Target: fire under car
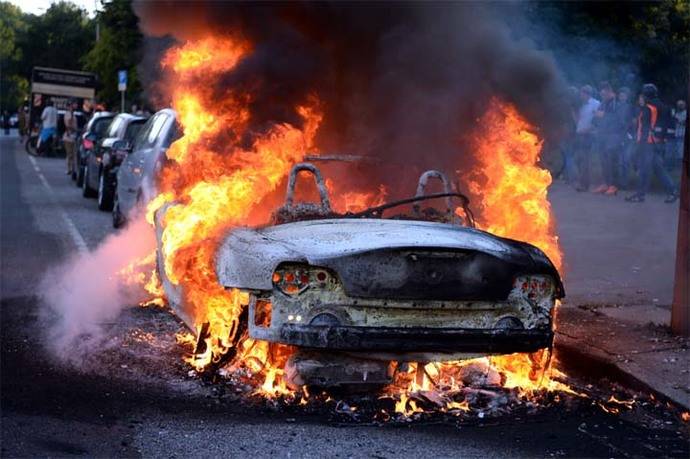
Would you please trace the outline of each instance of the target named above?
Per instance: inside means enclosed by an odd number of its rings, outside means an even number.
[[[249,300],[246,328],[251,338],[290,345],[299,349],[287,363],[288,380],[295,385],[333,386],[358,384],[387,384],[392,377],[390,362],[425,362],[458,360],[482,356],[537,351],[552,347],[555,304],[565,293],[558,270],[539,248],[524,242],[503,238],[475,228],[467,197],[453,190],[444,174],[430,170],[421,175],[415,196],[354,213],[340,214],[333,212],[320,170],[310,163],[297,164],[290,173],[285,205],[275,211],[270,225],[254,228],[238,228],[231,230],[217,252],[215,269],[220,283],[226,288],[247,291]],[[300,171],[312,174],[320,195],[320,203],[295,202],[295,185]],[[172,309],[194,330],[194,322],[185,312],[180,292],[159,272]],[[439,180],[443,186],[443,193],[425,193],[428,181]],[[444,203],[441,210],[431,207],[431,201]],[[162,228],[158,225],[159,248]]]

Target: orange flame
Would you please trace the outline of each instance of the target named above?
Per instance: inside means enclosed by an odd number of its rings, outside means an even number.
[[[277,124],[255,139],[248,149],[238,143],[248,120],[247,97],[227,92],[222,101],[215,100],[206,78],[216,72],[231,70],[249,51],[250,47],[240,41],[227,38],[208,38],[197,42],[188,42],[183,47],[172,49],[162,62],[175,73],[175,86],[172,90],[172,98],[184,135],[169,148],[167,155],[174,163],[163,171],[160,185],[161,193],[150,203],[148,211],[150,222],[154,212],[167,203],[176,203],[167,209],[162,220],[162,249],[164,269],[168,280],[182,287],[185,302],[190,308],[198,329],[205,323],[209,324],[205,355],[190,360],[200,370],[214,358],[222,355],[237,342],[240,328],[239,317],[248,301],[248,294],[235,290],[227,291],[219,283],[214,269],[215,253],[222,237],[230,228],[244,223],[250,212],[283,181],[291,166],[301,160],[310,147],[321,119],[316,98],[307,101],[296,110],[303,117],[303,127],[297,127],[287,124]],[[221,134],[226,143],[220,151],[212,145]],[[267,378],[275,378],[276,372],[266,371]]]
[[[166,152],[171,163],[161,172],[160,193],[148,206],[148,219],[152,223],[155,211],[170,203],[161,219],[163,268],[170,282],[180,286],[198,330],[208,323],[204,352],[187,360],[198,369],[202,369],[235,345],[238,357],[233,365],[240,365],[265,377],[257,392],[268,397],[289,393],[283,378],[283,366],[293,348],[241,338],[240,316],[249,300],[245,291],[223,289],[215,272],[215,254],[222,239],[229,229],[246,223],[257,207],[281,185],[292,165],[300,161],[313,146],[314,138],[321,121],[318,99],[314,96],[295,109],[302,116],[302,125],[275,124],[262,134],[254,134],[252,142],[239,142],[247,133],[250,95],[225,90],[219,101],[208,79],[218,72],[232,70],[252,49],[241,40],[227,38],[206,38],[171,50],[162,62],[175,78],[170,93],[184,134]],[[478,221],[483,228],[495,234],[527,241],[543,249],[558,268],[562,261],[546,195],[551,177],[537,165],[541,144],[532,127],[511,107],[494,99],[484,117],[486,127],[475,136],[477,168],[465,177],[473,194],[481,197]],[[395,410],[407,415],[420,409],[408,394],[440,387],[456,389],[461,385],[456,372],[475,361],[410,365],[410,372],[401,372],[391,390],[400,395]],[[500,370],[505,386],[529,391],[538,389],[569,390],[565,385],[553,381],[543,362],[532,356],[522,354],[481,360]],[[377,192],[351,191],[335,194],[334,207],[338,212],[355,211],[384,202],[387,190],[381,186]],[[443,409],[461,411],[467,409],[467,403],[447,399]],[[193,344],[195,340],[189,336],[180,336],[181,343]],[[271,209],[259,209],[266,222]]]
[[[562,268],[562,255],[555,230],[547,191],[552,180],[549,172],[538,165],[542,144],[533,127],[521,116],[513,106],[493,99],[479,123],[479,131],[474,140],[475,159],[478,165],[466,176],[470,192],[479,199],[477,223],[483,229],[496,235],[528,242],[542,249],[558,269]]]

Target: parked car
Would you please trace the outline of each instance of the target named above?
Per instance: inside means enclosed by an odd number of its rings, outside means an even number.
[[[339,214],[331,210],[326,188],[318,168],[309,163],[296,164],[289,177],[286,204],[274,212],[272,223],[256,228],[237,228],[229,232],[217,252],[213,269],[224,289],[238,289],[247,294],[246,312],[235,337],[241,337],[246,329],[250,338],[295,346],[298,352],[289,360],[288,381],[295,385],[337,386],[343,384],[384,385],[390,383],[389,362],[452,361],[476,356],[538,351],[552,346],[554,331],[553,313],[556,301],[565,295],[558,270],[540,249],[525,242],[503,238],[475,228],[468,199],[453,190],[448,179],[439,171],[428,171],[421,176],[416,196],[353,213]],[[159,274],[171,308],[198,336],[199,344],[206,343],[205,325],[197,329],[178,286],[168,281],[162,260],[162,218],[173,203],[156,212]],[[314,174],[322,200],[319,204],[294,202],[295,181],[302,170]],[[443,182],[445,193],[425,194],[428,179],[437,178]],[[442,198],[447,200],[441,211],[430,205]],[[382,216],[393,209],[398,214],[388,217]],[[456,207],[451,200],[460,200]]]
[[[171,109],[164,109],[154,114],[141,129],[130,148],[126,148],[128,152],[118,167],[117,172],[115,192],[113,200],[112,221],[115,228],[121,227],[125,223],[127,218],[137,211],[156,194],[156,175],[165,160],[165,153],[178,134],[179,130],[176,112]]]
[[[82,133],[78,138],[76,149],[76,173],[71,177],[75,180],[78,187],[82,187],[86,163],[86,159],[91,150],[95,147],[97,142],[104,136],[115,114],[110,112],[101,111],[93,114]]]
[[[84,176],[82,189],[84,198],[98,196],[98,209],[106,211],[112,210],[114,189],[116,184],[116,176],[112,171],[111,158],[115,160],[116,156],[110,155],[114,142],[125,140],[125,145],[120,145],[121,149],[131,143],[145,122],[146,118],[125,113],[121,113],[114,117],[105,134],[86,155]]]

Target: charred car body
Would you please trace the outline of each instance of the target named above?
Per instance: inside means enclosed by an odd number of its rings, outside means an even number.
[[[388,362],[456,360],[486,355],[536,351],[553,345],[553,310],[557,299],[565,295],[557,269],[540,249],[523,242],[503,238],[475,229],[466,197],[452,190],[443,173],[428,170],[422,177],[415,197],[352,214],[340,215],[333,213],[319,170],[307,163],[295,166],[289,178],[287,203],[275,212],[272,225],[259,228],[238,228],[229,233],[218,251],[216,265],[218,279],[225,288],[236,288],[249,293],[247,328],[250,338],[296,346],[301,350],[288,363],[288,375],[294,384],[330,385],[367,382],[385,384],[390,377]],[[321,204],[293,203],[295,181],[300,170],[314,174],[321,197]],[[180,295],[160,272],[173,309],[194,329],[194,322],[184,314]],[[431,177],[443,181],[444,193],[425,194],[425,185]],[[412,213],[383,218],[383,213],[405,205],[412,205]],[[421,207],[433,199],[445,199],[445,211]],[[450,199],[460,199],[463,218],[458,217]]]

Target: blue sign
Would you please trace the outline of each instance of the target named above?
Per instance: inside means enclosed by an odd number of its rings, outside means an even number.
[[[127,86],[127,71],[125,70],[122,70],[118,71],[118,90],[121,91],[125,91]]]

